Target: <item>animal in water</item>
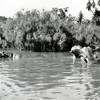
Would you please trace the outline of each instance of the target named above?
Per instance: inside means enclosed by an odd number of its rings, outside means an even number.
[[[9,53],[9,58],[16,59],[22,58],[22,55],[21,54],[13,53]]]
[[[80,51],[82,47],[80,45],[76,45],[72,47],[70,52],[73,53],[73,63],[75,63],[76,58],[80,58]]]
[[[0,54],[0,58],[6,58],[17,59],[22,58],[22,55],[20,54],[9,52],[3,52],[1,53]]]
[[[74,53],[73,54],[73,63],[75,63],[76,58],[80,58],[83,63],[83,60],[86,64],[91,62],[92,61],[96,61],[97,63],[100,59],[95,55],[95,51],[96,53],[97,49],[92,49],[92,48],[88,46],[89,47],[83,47],[83,49],[80,45],[76,45],[72,47],[70,52]]]

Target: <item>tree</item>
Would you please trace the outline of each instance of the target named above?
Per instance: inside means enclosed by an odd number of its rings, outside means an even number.
[[[96,7],[96,2],[95,4],[94,0],[92,0],[92,2],[89,1],[91,0],[89,0],[86,7],[88,10],[92,12],[93,16],[92,20],[94,24],[95,22],[96,25],[100,25],[100,12]],[[98,1],[97,5],[100,6],[100,0],[98,0]],[[94,12],[90,9],[93,8],[96,10]]]
[[[83,14],[81,10],[79,13],[78,21],[81,25],[83,18]]]
[[[90,0],[88,0],[87,4],[86,5],[86,10],[87,8],[89,12],[90,10],[94,16],[94,13],[91,9],[91,7],[95,8],[95,4],[94,0],[93,0],[91,4]]]

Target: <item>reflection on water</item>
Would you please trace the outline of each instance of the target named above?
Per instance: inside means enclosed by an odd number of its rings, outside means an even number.
[[[100,100],[100,66],[99,64],[95,64],[88,67],[89,68],[82,67],[82,66],[79,60],[75,65],[74,67],[72,64],[72,55],[71,55],[68,53],[36,53],[26,52],[22,52],[23,56],[24,55],[22,59],[18,60],[0,60],[0,100]]]

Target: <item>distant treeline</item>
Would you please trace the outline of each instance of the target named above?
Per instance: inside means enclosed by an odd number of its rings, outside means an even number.
[[[67,8],[61,9],[54,8],[50,11],[46,11],[40,12],[39,11],[35,9],[31,11],[18,11],[14,17],[12,18],[6,18],[1,16],[0,19],[0,48],[4,48],[3,49],[7,48],[11,48],[21,50],[33,51],[40,52],[54,52],[65,51],[69,51],[72,46],[76,44],[74,43],[79,43],[81,46],[93,44],[93,45],[98,44],[100,43],[100,26],[96,24],[98,23],[93,21],[95,20],[88,20],[83,18],[83,16],[82,12],[80,12],[78,17],[77,18],[70,15],[66,15],[67,11]]]

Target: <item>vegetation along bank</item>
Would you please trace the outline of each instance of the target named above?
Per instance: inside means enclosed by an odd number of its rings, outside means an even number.
[[[79,43],[81,46],[92,45],[96,45],[100,44],[100,11],[96,9],[96,6],[94,0],[92,2],[88,1],[85,8],[93,13],[93,17],[91,20],[85,19],[84,18],[84,14],[80,11],[78,17],[74,17],[70,15],[67,15],[68,9],[68,7],[64,8],[52,8],[52,10],[50,11],[45,11],[44,8],[42,12],[37,11],[39,10],[34,9],[31,11],[18,11],[13,18],[7,18],[3,16],[0,16],[0,48],[3,49],[14,49],[31,51],[38,52],[54,52],[65,51],[69,51],[74,44],[75,46],[75,43]],[[95,12],[92,12],[91,8],[95,8]],[[100,5],[100,1],[98,1],[98,5]]]

